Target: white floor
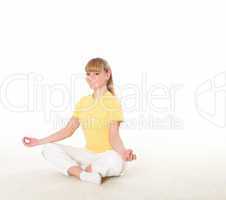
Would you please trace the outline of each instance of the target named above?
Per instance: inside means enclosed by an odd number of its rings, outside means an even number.
[[[216,200],[226,200],[226,148],[223,142],[215,143],[210,141],[205,143],[190,141],[178,135],[172,136],[172,135],[163,141],[164,136],[149,136],[149,142],[146,141],[145,146],[137,145],[136,150],[138,160],[128,164],[126,173],[121,177],[107,179],[101,186],[91,184],[82,182],[73,177],[66,177],[53,169],[41,156],[39,147],[29,149],[20,145],[12,147],[2,147],[0,155],[1,170],[0,175],[0,198],[3,200],[13,200],[17,199],[26,200],[48,200],[53,198],[55,200],[65,199],[70,200],[74,199],[89,200],[112,200],[138,199],[145,200]],[[172,142],[175,138],[177,138],[177,142]]]

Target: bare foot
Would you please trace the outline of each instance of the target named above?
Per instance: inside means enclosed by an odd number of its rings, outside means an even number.
[[[85,170],[87,172],[92,172],[92,168],[91,165],[90,165],[86,167]]]

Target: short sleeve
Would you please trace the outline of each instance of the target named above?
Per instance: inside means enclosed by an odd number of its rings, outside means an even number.
[[[124,121],[124,117],[122,107],[120,101],[116,98],[113,97],[111,100],[107,101],[106,105],[105,103],[107,110],[108,116],[108,120],[113,121],[118,121],[122,122]]]
[[[73,116],[79,119],[80,118],[81,110],[81,101],[82,100],[78,101],[75,105],[73,113]]]

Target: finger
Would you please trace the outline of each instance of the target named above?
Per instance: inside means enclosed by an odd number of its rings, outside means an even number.
[[[132,153],[131,155],[130,153],[129,160],[130,161],[132,161],[133,157]]]
[[[131,149],[129,152],[128,150],[128,156],[131,157],[132,153]]]
[[[26,144],[26,137],[23,138],[23,143]]]
[[[130,152],[128,152],[127,151],[126,156],[128,160],[131,154],[130,153]]]
[[[131,160],[131,156],[129,154],[127,157],[127,161],[130,161]]]
[[[136,160],[136,154],[133,154],[133,160]]]
[[[132,151],[132,149],[128,149],[126,150],[127,154],[130,154]]]
[[[30,138],[26,137],[24,137],[24,142],[25,144],[29,144],[31,142]]]

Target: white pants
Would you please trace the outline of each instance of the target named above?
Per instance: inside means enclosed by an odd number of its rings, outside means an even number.
[[[117,152],[113,150],[108,150],[104,152],[100,153],[91,152],[85,149],[81,148],[73,147],[68,145],[64,145],[55,143],[48,143],[43,146],[42,150],[42,154],[45,159],[50,163],[59,171],[69,177],[68,169],[73,166],[80,166],[83,170],[89,165],[91,165],[93,171],[98,172],[102,177],[115,176],[121,176],[125,168],[125,162]]]

